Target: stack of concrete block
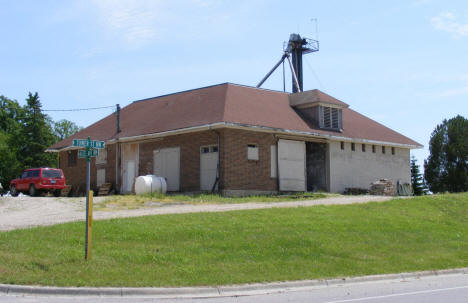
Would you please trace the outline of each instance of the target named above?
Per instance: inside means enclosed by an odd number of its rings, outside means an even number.
[[[390,180],[386,179],[381,179],[377,181],[372,183],[371,184],[371,188],[370,186],[369,194],[373,195],[394,196],[395,196],[396,193],[394,184]]]

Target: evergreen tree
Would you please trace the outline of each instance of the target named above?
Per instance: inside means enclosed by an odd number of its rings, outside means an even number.
[[[57,141],[56,140],[51,126],[52,122],[49,117],[41,112],[42,106],[37,92],[34,94],[29,93],[26,106],[24,108],[25,114],[24,125],[21,130],[20,137],[20,145],[18,149],[18,155],[20,160],[24,167],[55,166],[57,161],[57,155],[52,153],[46,153],[45,150]]]
[[[468,120],[459,115],[449,120],[444,120],[442,124],[438,125],[431,135],[429,144],[430,154],[428,158],[424,163],[425,171],[424,176],[431,192],[445,192],[443,191],[455,192],[468,191]]]
[[[413,155],[410,161],[411,173],[411,181],[413,192],[413,194],[419,196],[419,195],[423,195],[425,192],[425,187],[423,177],[420,171],[420,168],[415,157]]]

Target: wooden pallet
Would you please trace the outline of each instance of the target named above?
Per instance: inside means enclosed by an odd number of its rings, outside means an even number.
[[[113,183],[104,183],[99,187],[98,196],[103,196],[108,195],[110,190],[111,190],[112,184]]]

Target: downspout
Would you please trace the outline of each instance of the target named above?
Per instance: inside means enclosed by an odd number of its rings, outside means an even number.
[[[116,186],[115,190],[119,193],[121,192],[120,183],[121,185],[120,179],[121,165],[121,145],[119,141],[119,139],[117,136],[116,142]],[[121,132],[120,123],[120,114],[121,110],[119,104],[117,104],[116,107],[116,135],[119,136],[117,135]]]
[[[117,139],[116,146],[116,159],[115,163],[116,167],[116,185],[115,187],[116,193],[120,193],[120,154],[120,143]]]
[[[217,137],[217,148],[218,156],[217,163],[216,178],[214,184],[213,184],[211,192],[214,193],[217,185],[218,185],[218,191],[220,190],[219,186],[220,174],[220,135],[218,131],[214,130],[211,130],[216,133]]]

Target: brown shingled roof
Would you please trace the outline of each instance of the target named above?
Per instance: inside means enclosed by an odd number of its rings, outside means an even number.
[[[212,86],[133,102],[121,110],[121,132],[116,134],[116,119],[114,113],[75,134],[51,146],[48,150],[59,150],[71,146],[73,138],[85,138],[89,136],[94,140],[107,140],[152,134],[218,123],[230,123],[251,126],[257,126],[312,134],[327,137],[332,136],[360,140],[368,140],[407,145],[415,147],[422,145],[360,114],[348,108],[343,108],[343,132],[328,131],[312,127],[290,106],[288,93],[255,88],[227,83]],[[317,90],[317,95],[322,99],[326,98],[333,102],[340,101]]]

